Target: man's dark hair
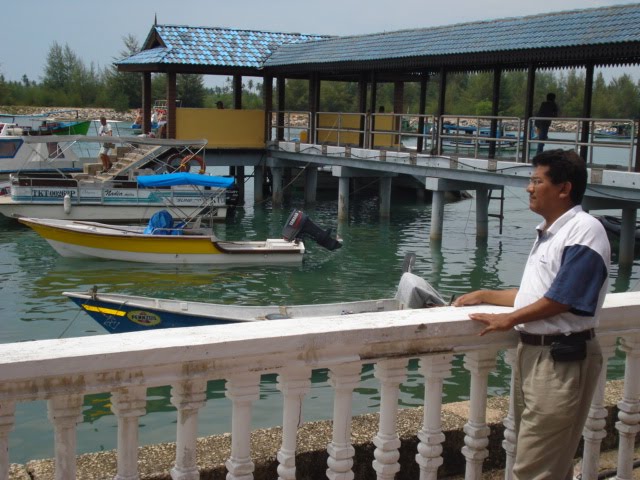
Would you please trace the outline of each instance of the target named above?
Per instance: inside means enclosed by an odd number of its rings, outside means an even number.
[[[547,101],[555,101],[556,97],[556,94],[554,93],[548,93],[546,97]]]
[[[548,166],[548,176],[553,184],[558,184],[566,182],[570,182],[572,186],[570,194],[570,198],[575,206],[581,204],[586,189],[587,181],[587,172],[585,160],[572,150],[568,150],[556,149],[554,150],[547,150],[533,158],[532,163],[533,167],[544,166]]]

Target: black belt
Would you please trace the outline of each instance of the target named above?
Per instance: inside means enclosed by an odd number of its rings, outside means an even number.
[[[556,335],[537,335],[524,332],[520,332],[520,341],[525,344],[529,345],[544,346],[548,346],[554,343],[560,343],[569,344],[575,341],[584,340],[590,340],[596,337],[594,329],[590,329],[583,331],[569,334],[569,335],[560,334]]]

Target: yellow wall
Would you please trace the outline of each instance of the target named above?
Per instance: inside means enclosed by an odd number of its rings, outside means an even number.
[[[360,134],[357,130],[360,130],[361,115],[355,114],[351,115],[343,113],[340,121],[340,114],[324,113],[318,116],[318,126],[317,139],[320,144],[326,143],[343,145],[347,144],[352,145],[359,145]],[[357,132],[349,132],[341,131],[338,135],[338,131],[322,130],[323,128],[332,129],[338,129],[339,125],[342,130],[347,129],[354,130]]]
[[[374,116],[374,122],[373,131],[398,131],[394,127],[394,116],[378,114]],[[373,145],[374,147],[394,146],[394,135],[388,134],[374,134]]]
[[[264,136],[265,126],[265,113],[261,110],[206,109],[201,108],[177,108],[176,138],[181,140],[200,139],[208,139],[207,148],[265,148]]]

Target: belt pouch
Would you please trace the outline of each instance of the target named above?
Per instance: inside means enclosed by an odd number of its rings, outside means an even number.
[[[578,340],[573,340],[569,343],[555,342],[550,345],[550,354],[554,361],[559,362],[565,362],[580,361],[586,358],[587,345],[585,339],[580,339]]]

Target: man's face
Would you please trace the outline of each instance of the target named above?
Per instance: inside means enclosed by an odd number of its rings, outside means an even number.
[[[553,184],[548,174],[549,166],[544,166],[537,166],[533,172],[526,190],[529,194],[529,205],[531,210],[546,218],[563,207],[568,194],[567,183]]]

